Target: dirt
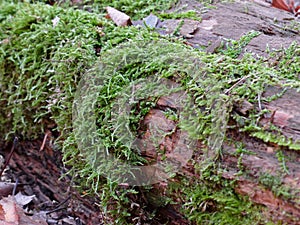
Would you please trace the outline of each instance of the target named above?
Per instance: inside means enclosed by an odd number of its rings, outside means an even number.
[[[103,224],[104,216],[99,211],[94,203],[97,201],[97,197],[83,197],[84,193],[80,193],[73,188],[74,184],[70,176],[64,174],[69,170],[63,166],[61,152],[54,149],[49,137],[44,144],[44,148],[41,150],[44,139],[42,135],[41,138],[33,141],[19,141],[16,146],[12,157],[9,163],[9,167],[6,171],[5,176],[5,181],[17,182],[19,191],[28,196],[35,196],[33,200],[27,207],[27,215],[43,215],[41,219],[46,220],[48,224]],[[5,147],[1,148],[1,152],[8,154],[11,148],[11,144],[7,144]]]

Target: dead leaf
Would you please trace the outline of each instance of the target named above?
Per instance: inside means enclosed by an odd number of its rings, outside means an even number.
[[[0,225],[15,225],[20,224],[20,225],[24,224],[37,225],[47,225],[46,221],[44,220],[33,219],[30,217],[25,215],[23,210],[21,206],[17,203],[15,197],[13,196],[9,196],[5,198],[3,198],[0,202]]]
[[[15,204],[14,199],[11,195],[10,197],[3,198],[0,202],[0,216],[1,222],[0,224],[9,224],[18,223],[19,221],[19,219],[16,208],[16,202]]]
[[[300,1],[298,0],[272,0],[272,6],[276,8],[284,10],[292,13],[296,15],[296,16],[300,14]]]
[[[272,2],[272,6],[277,8],[280,9],[291,12],[291,9],[288,1],[282,0],[273,0]]]
[[[14,196],[16,201],[19,205],[24,206],[30,203],[35,197],[35,195],[31,195],[31,196],[24,195],[20,192],[18,192],[17,195]]]
[[[117,26],[127,26],[132,25],[132,23],[130,17],[124,13],[112,7],[108,7],[110,6],[106,7],[107,13],[106,18],[110,18]]]

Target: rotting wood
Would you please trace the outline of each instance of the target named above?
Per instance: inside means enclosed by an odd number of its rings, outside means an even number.
[[[227,137],[235,141],[242,142],[247,150],[251,151],[252,154],[242,156],[242,161],[243,172],[241,176],[241,169],[238,164],[239,156],[236,156],[236,147],[226,142],[223,143],[222,157],[220,161],[221,166],[224,170],[222,177],[231,180],[237,180],[236,192],[240,194],[249,196],[250,200],[255,203],[263,205],[268,208],[268,217],[274,220],[278,219],[291,224],[298,224],[297,219],[300,215],[300,167],[299,163],[300,159],[300,152],[291,150],[286,147],[281,147],[273,143],[265,143],[261,140],[251,137],[246,133],[240,133],[235,130],[227,130]],[[273,121],[269,121],[275,125],[279,125],[281,115],[288,115],[283,127],[284,133],[291,137],[296,141],[300,141],[298,131],[294,125],[300,122],[297,115],[300,110],[300,104],[297,104],[300,98],[300,94],[294,90],[290,90],[276,100],[267,104],[262,103],[262,108],[266,107],[270,109],[280,107],[280,114],[275,114]],[[151,110],[147,118],[147,124],[157,125],[168,122],[163,113],[163,108],[170,107],[174,108],[173,98],[164,95],[158,102],[158,109],[155,109],[155,115]],[[279,187],[289,191],[291,198],[287,199],[281,196],[276,196],[270,188],[260,183],[260,178],[265,175],[279,177],[281,183]],[[177,141],[181,134],[177,129],[169,139],[164,137],[170,141],[161,141],[161,148],[168,149],[169,155],[176,145]],[[276,155],[277,149],[284,152],[286,160],[285,164],[288,169],[288,175],[283,171]],[[182,170],[183,175],[190,178],[199,176],[199,174],[195,174],[192,166],[188,164]],[[244,102],[242,105],[246,106],[246,110],[242,107],[235,107],[234,111],[245,114],[247,110],[257,106]],[[279,89],[269,87],[265,94],[271,94]],[[153,151],[149,151],[150,155],[148,155],[147,149],[144,153],[147,158],[154,158]],[[201,151],[201,144],[199,143],[198,153],[203,154]],[[197,157],[200,161],[202,157]]]

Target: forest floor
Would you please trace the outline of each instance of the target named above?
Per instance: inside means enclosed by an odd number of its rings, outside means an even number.
[[[155,24],[155,29],[162,35],[178,33],[180,37],[185,39],[186,44],[198,48],[202,48],[209,53],[216,53],[225,46],[229,39],[237,40],[249,32],[256,31],[262,33],[253,38],[247,46],[242,46],[239,57],[243,57],[244,52],[251,52],[258,56],[269,57],[268,51],[281,50],[288,47],[295,41],[300,43],[300,21],[291,13],[271,7],[270,3],[261,0],[226,2],[216,2],[205,8],[197,0],[182,0],[172,8],[163,13],[182,13],[192,10],[196,12],[196,16],[201,15],[202,20],[192,19],[166,19]],[[106,224],[113,224],[110,218],[103,213],[99,209],[97,196],[85,196],[84,191],[78,191],[72,177],[65,173],[70,169],[62,164],[62,153],[53,148],[52,142],[59,135],[51,133],[41,134],[38,139],[29,141],[20,140],[14,147],[14,151],[8,166],[1,177],[2,181],[17,185],[18,189],[26,196],[35,196],[30,203],[26,205],[26,214],[38,221],[45,221],[49,224],[91,225]],[[167,207],[161,209],[161,216],[158,212],[152,224],[191,224],[188,220],[178,213],[175,208]],[[1,145],[1,154],[7,159],[13,145],[11,142]],[[176,30],[181,22],[180,29]],[[139,20],[132,23],[138,24]],[[170,218],[165,218],[166,214]]]

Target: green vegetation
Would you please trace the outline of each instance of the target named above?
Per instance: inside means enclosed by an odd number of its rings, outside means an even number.
[[[8,137],[13,134],[20,135],[26,138],[34,138],[55,121],[59,131],[63,133],[71,128],[71,114],[73,94],[76,88],[76,81],[80,79],[80,75],[97,60],[94,47],[101,44],[97,32],[97,26],[101,27],[101,20],[92,14],[71,9],[64,9],[43,4],[16,3],[16,4],[2,3],[0,11],[1,19],[0,37],[1,41],[1,56],[0,73],[1,85],[0,104],[2,109],[0,117],[1,125],[0,132]],[[59,22],[55,26],[53,20],[59,16]]]
[[[260,175],[259,180],[260,184],[264,185],[264,187],[269,188],[273,192],[275,196],[279,196],[283,198],[284,199],[288,200],[292,199],[295,194],[294,192],[293,194],[293,189],[290,187],[284,186],[282,183],[282,176],[274,176],[270,174],[266,173]]]
[[[158,16],[163,19],[192,19],[198,21],[202,20],[201,19],[197,14],[195,11],[189,10],[191,11],[182,12],[180,13],[176,12],[164,13],[160,13]]]
[[[228,40],[229,42],[228,44],[227,42],[226,49],[220,52],[224,53],[222,54],[229,56],[233,58],[237,58],[242,52],[243,50],[249,43],[253,38],[259,36],[261,32],[253,31],[243,36],[238,40]]]
[[[141,19],[147,16],[151,13],[155,13],[159,11],[166,10],[170,8],[176,4],[177,0],[167,1],[169,0],[145,0],[147,1],[139,0],[134,1],[132,0],[121,0],[117,1],[103,0],[85,0],[77,2],[69,0],[64,1],[56,1],[58,5],[65,8],[72,7],[77,9],[81,9],[87,11],[97,14],[99,13],[103,15],[107,6],[110,6],[120,10],[125,13],[131,17],[131,19],[136,20]],[[46,0],[31,0],[34,2],[49,2]]]
[[[242,197],[235,194],[234,190],[230,186],[233,184],[226,184],[226,180],[219,186],[214,186],[208,183],[198,182],[193,183],[186,189],[184,189],[185,203],[183,209],[189,220],[196,222],[196,224],[221,224],[225,225],[230,224],[265,224],[268,222],[263,217],[260,212],[260,208],[250,203],[247,199]],[[229,187],[227,187],[223,185],[228,185]]]
[[[140,122],[155,104],[159,96],[176,90],[167,91],[163,89],[157,90],[155,85],[149,85],[135,93],[140,99],[132,99],[124,94],[137,81],[154,77],[158,83],[166,78],[175,81],[187,92],[192,104],[185,108],[182,119],[174,112],[166,112],[167,116],[176,122],[181,129],[187,131],[192,140],[202,140],[213,152],[207,164],[195,161],[194,166],[198,169],[199,180],[184,180],[177,185],[169,183],[169,195],[161,200],[159,206],[167,204],[181,196],[182,210],[189,219],[200,224],[253,224],[257,222],[266,222],[258,215],[261,209],[235,193],[234,184],[221,179],[221,167],[216,167],[222,153],[220,144],[224,138],[227,122],[230,116],[235,122],[234,128],[252,135],[258,138],[297,150],[299,144],[287,139],[279,129],[262,127],[257,121],[268,111],[251,109],[249,117],[231,114],[233,104],[246,100],[255,104],[269,99],[257,99],[267,85],[299,88],[300,49],[295,43],[285,50],[278,65],[269,65],[262,59],[256,59],[246,54],[241,60],[237,58],[249,41],[260,33],[251,32],[227,46],[216,54],[207,54],[183,44],[181,40],[173,37],[161,37],[155,32],[135,27],[117,27],[103,15],[83,10],[93,6],[93,12],[103,12],[104,6],[110,5],[119,9],[138,19],[160,10],[165,10],[171,6],[170,1],[94,1],[94,5],[72,7],[52,6],[41,3],[15,3],[1,2],[0,7],[0,133],[6,140],[16,135],[26,139],[36,138],[49,128],[59,131],[58,145],[64,154],[64,162],[73,168],[68,172],[75,177],[78,188],[88,194],[95,194],[101,198],[100,206],[103,211],[116,219],[116,224],[132,223],[132,219],[144,211],[147,222],[154,215],[145,212],[143,207],[136,209],[132,206],[134,197],[149,192],[150,188],[144,190],[120,186],[117,180],[102,177],[103,173],[112,167],[105,168],[94,147],[85,149],[84,154],[78,146],[78,139],[82,133],[74,128],[72,117],[72,108],[76,93],[84,81],[96,82],[92,77],[101,78],[95,99],[96,133],[102,142],[98,147],[114,154],[116,158],[128,161],[135,165],[142,165],[147,162],[132,147],[132,139],[129,139],[123,129],[127,129],[136,136]],[[131,110],[123,117],[114,111],[118,100],[131,100]],[[259,182],[267,187],[280,186],[265,175]],[[193,12],[160,16],[167,18],[194,17]],[[278,157],[283,169],[287,171],[284,156],[278,152]],[[145,90],[155,92],[151,97],[142,95]],[[86,143],[91,140],[88,132],[81,142]],[[237,152],[237,156],[248,153],[242,147]],[[121,174],[127,171],[114,171]],[[188,110],[195,113],[191,116]]]

